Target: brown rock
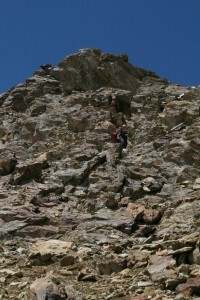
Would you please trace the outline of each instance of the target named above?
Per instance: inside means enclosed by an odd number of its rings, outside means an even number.
[[[68,266],[74,264],[75,260],[75,257],[72,255],[67,255],[69,256],[64,256],[64,257],[60,259],[60,265],[63,267]]]
[[[118,273],[122,271],[122,270],[126,268],[126,262],[125,260],[117,261],[119,260],[115,260],[111,261],[107,261],[98,263],[97,267],[100,274],[104,274],[109,275],[113,273]]]
[[[40,261],[43,262],[50,260],[55,256],[62,256],[66,257],[66,255],[69,250],[72,246],[72,243],[70,242],[64,242],[59,240],[55,240],[51,239],[53,240],[41,241],[39,241],[32,245],[32,246],[30,249],[29,259],[31,260],[39,258]],[[70,258],[68,261],[69,262]]]
[[[149,261],[149,263],[147,267],[147,270],[152,280],[152,281],[161,283],[166,281],[168,279],[174,278],[176,277],[176,273],[172,268],[176,266],[176,261],[171,257],[173,256],[160,256],[154,255]]]
[[[6,158],[0,157],[0,176],[4,176],[9,174],[13,172],[15,169],[16,163],[17,165],[17,160],[14,158]]]
[[[189,278],[186,283],[181,284],[177,286],[176,291],[182,294],[187,297],[194,295],[200,295],[200,279],[198,278]]]
[[[49,164],[44,165],[44,163],[38,162],[32,162],[28,163],[24,164],[17,165],[16,172],[17,172],[14,177],[14,182],[15,184],[19,184],[25,181],[32,179],[37,179],[41,178],[42,174],[42,169],[47,167],[48,165]]]
[[[198,246],[188,255],[189,263],[192,264],[196,264],[200,265],[200,251]]]
[[[65,296],[61,296],[59,289],[53,277],[49,276],[46,277],[38,279],[30,285],[30,286],[27,290],[27,295],[28,299],[33,300],[40,300],[49,299],[51,296],[51,299],[60,300],[65,300],[66,298]]]

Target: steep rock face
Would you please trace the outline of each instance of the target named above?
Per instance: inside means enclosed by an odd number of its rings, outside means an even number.
[[[6,299],[119,299],[180,299],[190,299],[199,295],[200,257],[199,245],[200,185],[199,152],[200,148],[199,131],[199,121],[200,87],[183,87],[173,84],[151,72],[134,67],[128,63],[128,56],[104,54],[98,49],[83,49],[65,59],[47,73],[38,69],[31,78],[0,96],[1,113],[0,134],[0,204],[0,236],[1,240],[0,295]],[[121,151],[118,145],[111,142],[111,133],[115,127],[127,123],[129,137],[127,151]]]
[[[120,88],[132,91],[136,91],[142,80],[146,76],[157,76],[152,72],[148,72],[144,70],[134,67],[134,69],[128,62],[128,57],[125,55],[119,55],[117,56],[108,54],[104,54],[98,49],[81,49],[78,53],[69,56],[60,63],[57,68],[54,68],[51,73],[57,78],[58,78],[63,87],[66,92],[71,92],[72,89],[80,91],[95,90],[102,87],[107,87]]]

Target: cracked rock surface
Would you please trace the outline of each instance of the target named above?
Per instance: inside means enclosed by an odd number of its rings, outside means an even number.
[[[33,76],[0,96],[0,242],[0,299],[39,300],[75,300],[116,299],[129,300],[196,299],[200,294],[200,250],[199,246],[200,204],[200,87],[182,87],[158,76],[153,72],[144,70],[131,65],[126,55],[103,54],[99,49],[83,49],[65,58],[47,74],[42,70],[37,70]],[[111,142],[112,129],[125,123],[128,125],[128,148],[122,151],[118,145]]]

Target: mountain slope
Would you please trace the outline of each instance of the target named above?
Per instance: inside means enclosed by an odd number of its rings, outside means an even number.
[[[186,88],[173,84],[151,72],[129,65],[127,55],[117,56],[103,53],[98,49],[84,49],[66,58],[48,72],[37,70],[32,77],[0,96],[1,113],[0,138],[1,210],[0,208],[1,264],[0,271],[2,275],[0,295],[12,299],[119,299],[175,299],[176,296],[188,299],[199,294],[200,287],[199,220],[200,209],[199,202],[200,187],[199,152],[199,113],[200,91],[199,87]],[[115,127],[124,123],[128,125],[129,140],[127,149],[121,153],[117,144],[111,143],[111,133]]]

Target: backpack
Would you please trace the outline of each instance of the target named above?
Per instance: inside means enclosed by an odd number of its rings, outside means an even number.
[[[114,143],[119,142],[120,138],[120,132],[118,131],[114,131],[113,133],[112,131],[111,138],[112,142]]]

